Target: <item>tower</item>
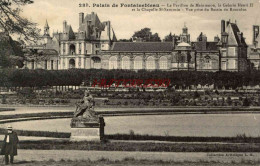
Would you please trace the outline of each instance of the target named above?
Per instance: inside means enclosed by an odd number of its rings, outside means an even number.
[[[186,23],[184,23],[184,27],[182,29],[182,34],[180,36],[180,42],[190,43],[190,34],[188,34],[188,28],[186,27]]]
[[[259,26],[257,25],[253,25],[253,42],[252,42],[255,47],[256,47],[257,44],[257,40],[256,40],[259,34]]]
[[[184,26],[182,30],[184,31],[182,33],[187,35],[188,33],[188,28],[186,27],[186,23],[184,23]]]
[[[47,20],[46,21],[44,28],[44,36],[49,36],[49,26]]]

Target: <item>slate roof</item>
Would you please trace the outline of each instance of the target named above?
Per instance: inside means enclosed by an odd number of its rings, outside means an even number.
[[[41,49],[43,50],[39,50],[38,53],[41,55],[58,55],[58,52],[56,50],[52,49]]]
[[[240,31],[237,25],[233,23],[229,23],[231,24],[231,27],[233,31],[235,37],[238,44],[238,45],[247,46],[247,45],[243,37],[242,37],[240,41],[238,34],[239,32],[240,34]]]
[[[218,45],[217,47],[218,42],[206,42],[206,48],[207,49],[203,50],[201,46],[200,45],[204,42],[192,42],[192,44],[194,47],[196,51],[213,51],[218,51]]]
[[[170,52],[174,50],[173,43],[169,42],[114,42],[112,47],[111,50],[111,51],[122,52]]]
[[[54,49],[39,49],[35,50],[31,49],[24,49],[24,51],[28,57],[29,54],[29,56],[31,55],[46,56],[50,56],[55,55],[53,56],[58,56],[58,52]]]
[[[216,50],[217,52],[218,48],[218,45],[217,47],[218,42],[207,42],[206,46],[207,48],[207,50]]]

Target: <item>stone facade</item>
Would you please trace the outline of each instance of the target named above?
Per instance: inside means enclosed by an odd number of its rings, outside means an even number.
[[[221,69],[220,66],[220,61],[221,57],[219,49],[217,45],[220,39],[216,36],[212,42],[208,42],[207,39],[206,35],[204,35],[201,31],[201,33],[197,39],[197,41],[192,43],[194,45],[196,52],[196,70],[199,71],[218,71]]]
[[[257,70],[260,70],[260,42],[259,27],[258,25],[254,25],[253,28],[253,40],[252,42],[253,44],[249,46],[248,53],[248,58],[252,64],[252,67]]]
[[[243,34],[239,29],[236,23],[232,23],[229,21],[225,22],[223,19],[221,22],[221,40],[218,44],[220,48],[221,60],[221,70],[232,71],[242,71],[246,70],[248,66],[247,55],[247,49],[248,47],[243,36]]]
[[[96,14],[92,12],[84,17],[84,13],[79,13],[79,27],[77,32],[74,32],[72,26],[68,25],[66,21],[63,22],[63,32],[54,32],[51,38],[49,34],[49,27],[47,21],[44,30],[44,34],[41,41],[38,45],[30,45],[26,48],[37,52],[41,51],[46,52],[46,50],[58,52],[56,54],[48,55],[49,58],[43,58],[37,62],[36,58],[28,58],[29,60],[26,67],[33,69],[40,68],[51,70],[61,70],[73,68],[88,69],[94,68],[99,69],[117,69],[138,70],[142,69],[151,70],[159,69],[160,70],[186,70],[209,71],[217,71],[221,70],[232,71],[243,71],[247,69],[248,62],[247,59],[247,45],[243,36],[236,23],[221,21],[221,39],[215,37],[214,41],[207,41],[207,36],[201,33],[195,42],[191,42],[187,27],[185,24],[179,36],[175,37],[173,41],[169,42],[116,42],[116,37],[112,27],[110,21],[101,22]],[[255,40],[260,37],[257,34]]]

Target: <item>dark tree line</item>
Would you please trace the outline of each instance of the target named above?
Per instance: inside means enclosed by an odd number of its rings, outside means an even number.
[[[82,69],[60,70],[44,70],[40,69],[36,70],[27,70],[5,69],[0,71],[0,86],[11,87],[31,87],[54,86],[67,86],[69,85],[78,86],[85,82],[85,84],[90,85],[96,80],[107,79],[105,80],[120,79],[139,79],[143,80],[154,79],[170,79],[170,86],[180,86],[185,87],[195,85],[212,85],[212,84],[216,87],[236,88],[238,87],[252,85],[260,85],[260,71],[250,72],[252,73],[244,72],[229,72],[225,71],[213,72],[191,71],[162,71],[158,70],[152,71],[141,70],[137,72],[136,71],[116,70],[92,69]]]

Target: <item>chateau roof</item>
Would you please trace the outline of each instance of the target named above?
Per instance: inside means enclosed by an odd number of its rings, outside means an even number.
[[[23,51],[25,51],[27,56],[30,55],[28,56],[32,55],[45,56],[50,56],[55,55],[53,56],[58,56],[58,52],[54,49],[37,49],[36,51],[32,49],[28,49],[28,48]]]
[[[58,55],[58,52],[56,50],[52,49],[41,49],[43,50],[39,50],[38,53],[41,55]]]
[[[192,42],[192,45],[194,45],[196,51],[218,51],[218,44],[217,46],[218,42],[206,42],[206,49],[202,49],[204,48],[202,46],[203,42]]]
[[[232,29],[234,35],[237,43],[238,45],[247,46],[246,42],[245,41],[244,36],[243,38],[242,36],[240,41],[239,35],[240,31],[238,27],[235,23],[230,23],[230,25]]]
[[[111,50],[111,51],[124,52],[170,52],[174,50],[173,43],[169,42],[114,42],[112,47]]]

